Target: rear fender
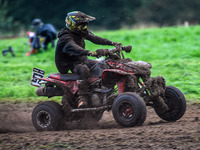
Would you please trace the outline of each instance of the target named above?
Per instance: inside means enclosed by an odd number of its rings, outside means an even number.
[[[73,94],[73,95],[77,93],[78,89],[78,83],[75,81],[69,81],[65,82],[60,80],[53,79],[48,77],[46,78],[36,78],[42,81],[45,81],[50,82],[58,86],[63,86],[64,83],[64,88],[65,88]]]

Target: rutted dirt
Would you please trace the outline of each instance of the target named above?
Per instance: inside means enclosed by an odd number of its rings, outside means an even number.
[[[187,105],[187,110],[184,116],[179,120],[175,122],[166,122],[162,120],[157,116],[152,108],[148,107],[147,118],[143,126],[128,128],[120,127],[115,121],[112,116],[112,112],[105,112],[101,121],[94,127],[87,128],[68,125],[64,131],[44,132],[37,132],[32,125],[31,120],[31,114],[34,104],[16,104],[11,105],[1,104],[0,107],[0,149],[4,150],[7,149],[35,149],[88,149],[92,150],[97,149],[103,149],[107,150],[116,149],[152,149],[152,150],[159,149],[183,149],[200,150],[200,104]]]

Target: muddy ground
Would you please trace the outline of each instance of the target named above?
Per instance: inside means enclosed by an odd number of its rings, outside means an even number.
[[[147,118],[143,126],[128,128],[122,128],[116,123],[112,116],[112,112],[105,112],[101,121],[95,126],[88,128],[68,125],[67,129],[63,131],[45,132],[37,132],[32,125],[31,120],[31,114],[34,104],[15,104],[10,105],[2,104],[0,106],[0,150],[13,149],[31,149],[35,150],[40,149],[88,149],[92,150],[99,149],[111,150],[116,149],[151,149],[155,150],[166,149],[183,149],[200,150],[200,104],[187,104],[187,110],[184,116],[176,122],[166,122],[162,120],[157,116],[152,108],[148,107],[148,111]]]

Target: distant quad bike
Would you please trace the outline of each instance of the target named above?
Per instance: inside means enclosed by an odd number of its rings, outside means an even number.
[[[69,74],[62,74],[58,73],[52,74],[43,79],[44,71],[37,68],[33,68],[32,82],[31,80],[32,85],[40,87],[36,91],[36,95],[49,97],[58,96],[62,96],[62,105],[53,101],[46,101],[39,104],[35,107],[32,113],[32,121],[35,128],[39,131],[59,130],[63,127],[65,122],[69,122],[76,121],[80,123],[84,120],[89,123],[97,123],[101,118],[105,110],[112,110],[113,116],[118,124],[125,127],[131,127],[141,125],[145,122],[147,111],[145,106],[152,106],[158,116],[164,120],[171,122],[178,120],[183,116],[186,110],[186,101],[182,92],[174,86],[165,86],[165,82],[164,78],[160,76],[156,77],[151,77],[150,74],[151,64],[143,61],[133,61],[130,59],[125,59],[124,56],[123,51],[129,53],[133,47],[129,46],[123,47],[119,45],[115,48],[107,51],[97,52],[97,57],[106,56],[104,60],[97,61],[96,65],[91,70],[92,75],[88,80],[90,84],[89,103],[88,108],[78,108],[78,85],[81,79],[77,74],[67,73]],[[41,84],[45,84],[42,88]]]

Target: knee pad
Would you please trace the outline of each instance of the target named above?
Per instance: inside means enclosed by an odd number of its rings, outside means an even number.
[[[88,79],[88,78],[90,75],[90,71],[88,67],[86,66],[88,65],[83,64],[80,64],[76,65],[76,66],[74,70],[76,71],[74,72],[81,76],[83,80]]]

